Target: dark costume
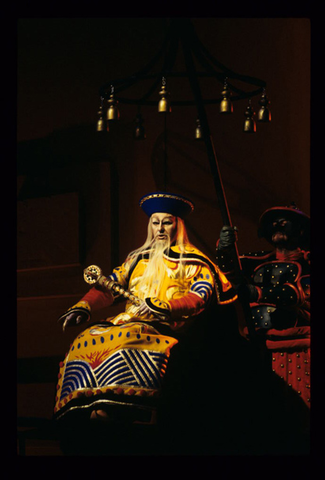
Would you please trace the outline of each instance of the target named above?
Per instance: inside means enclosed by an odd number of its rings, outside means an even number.
[[[271,354],[272,370],[285,384],[287,389],[292,389],[305,403],[309,408],[310,404],[310,253],[308,248],[309,244],[309,217],[295,207],[275,207],[268,210],[261,216],[259,223],[259,235],[275,246],[272,235],[278,230],[283,231],[289,238],[285,249],[277,248],[271,252],[249,253],[240,257],[243,275],[246,283],[238,286],[239,296],[243,295],[249,302],[251,308],[253,324],[260,341],[264,342],[266,348]],[[231,258],[227,252],[227,238],[225,244],[226,248],[220,247],[220,240],[217,246],[217,264],[233,283],[238,283],[234,276],[233,266]],[[247,325],[241,322],[239,329],[242,335],[248,337]],[[282,218],[290,221],[290,227],[280,227],[277,221]],[[228,237],[225,228],[224,238]]]

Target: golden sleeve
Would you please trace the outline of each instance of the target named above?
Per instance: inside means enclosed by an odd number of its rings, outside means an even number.
[[[186,294],[180,297],[169,300],[168,304],[170,308],[172,318],[186,317],[199,314],[209,305],[210,301],[214,294],[215,290],[215,284],[214,277],[210,269],[204,265],[196,265],[186,269],[187,270],[188,290]]]

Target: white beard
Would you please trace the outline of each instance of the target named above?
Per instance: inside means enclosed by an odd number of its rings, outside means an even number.
[[[166,266],[164,262],[164,251],[170,247],[170,243],[169,238],[165,241],[156,241],[154,240],[149,254],[149,258],[147,266],[145,272],[139,280],[137,287],[138,291],[138,296],[143,299],[149,297],[159,297],[160,290],[162,281],[166,273]]]

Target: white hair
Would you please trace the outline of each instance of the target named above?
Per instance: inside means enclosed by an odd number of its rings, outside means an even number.
[[[142,276],[138,279],[137,286],[138,294],[139,298],[143,298],[155,296],[159,296],[160,289],[166,268],[163,258],[164,252],[170,248],[170,240],[169,236],[165,242],[156,242],[152,229],[152,215],[148,221],[147,238],[143,245],[129,254],[126,261],[132,262],[137,258],[146,254],[148,254],[148,264]],[[183,275],[184,267],[182,260],[182,254],[186,252],[186,246],[191,246],[184,222],[180,217],[176,217],[176,231],[175,244],[179,247],[180,253],[180,275]]]

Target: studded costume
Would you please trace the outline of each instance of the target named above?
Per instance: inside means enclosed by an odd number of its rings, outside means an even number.
[[[155,408],[155,399],[160,393],[171,350],[178,342],[173,333],[181,330],[195,317],[208,308],[211,303],[216,301],[220,304],[232,303],[236,298],[233,288],[223,273],[201,252],[189,243],[181,249],[178,245],[173,245],[163,253],[164,270],[160,284],[159,297],[152,296],[148,297],[145,289],[139,292],[139,281],[148,267],[150,249],[135,257],[128,257],[122,265],[114,269],[109,279],[128,291],[131,296],[144,298],[149,310],[143,315],[137,314],[137,306],[130,300],[126,301],[125,311],[88,328],[75,339],[65,359],[60,365],[60,369],[55,406],[55,417],[60,418],[73,411],[97,408],[110,405],[130,407],[129,411],[135,411],[138,419],[148,419]],[[84,312],[89,321],[92,312],[107,307],[120,300],[119,296],[96,285],[74,306],[63,317],[74,311]],[[185,216],[184,211],[192,207],[188,201],[176,200],[182,210],[175,209],[175,198],[167,197],[167,203],[160,195],[147,197],[155,203],[148,202],[144,209],[149,216],[154,212],[159,211]]]
[[[297,247],[282,254],[278,249],[272,252],[249,253],[240,257],[244,276],[250,289],[249,299],[254,326],[260,338],[264,338],[266,347],[272,355],[272,370],[286,383],[287,387],[294,390],[303,400],[308,407],[310,406],[310,251]],[[300,245],[305,248],[307,244],[307,233],[309,225],[309,218],[297,209],[292,207],[274,207],[263,214],[260,220],[259,234],[271,242],[272,230],[271,226],[273,220],[280,216],[291,219],[293,223],[298,223],[304,232],[304,237],[300,237]],[[221,249],[217,251],[217,263],[227,277],[235,282],[231,259],[226,250]],[[239,329],[244,336],[248,335],[247,325],[240,324]]]

